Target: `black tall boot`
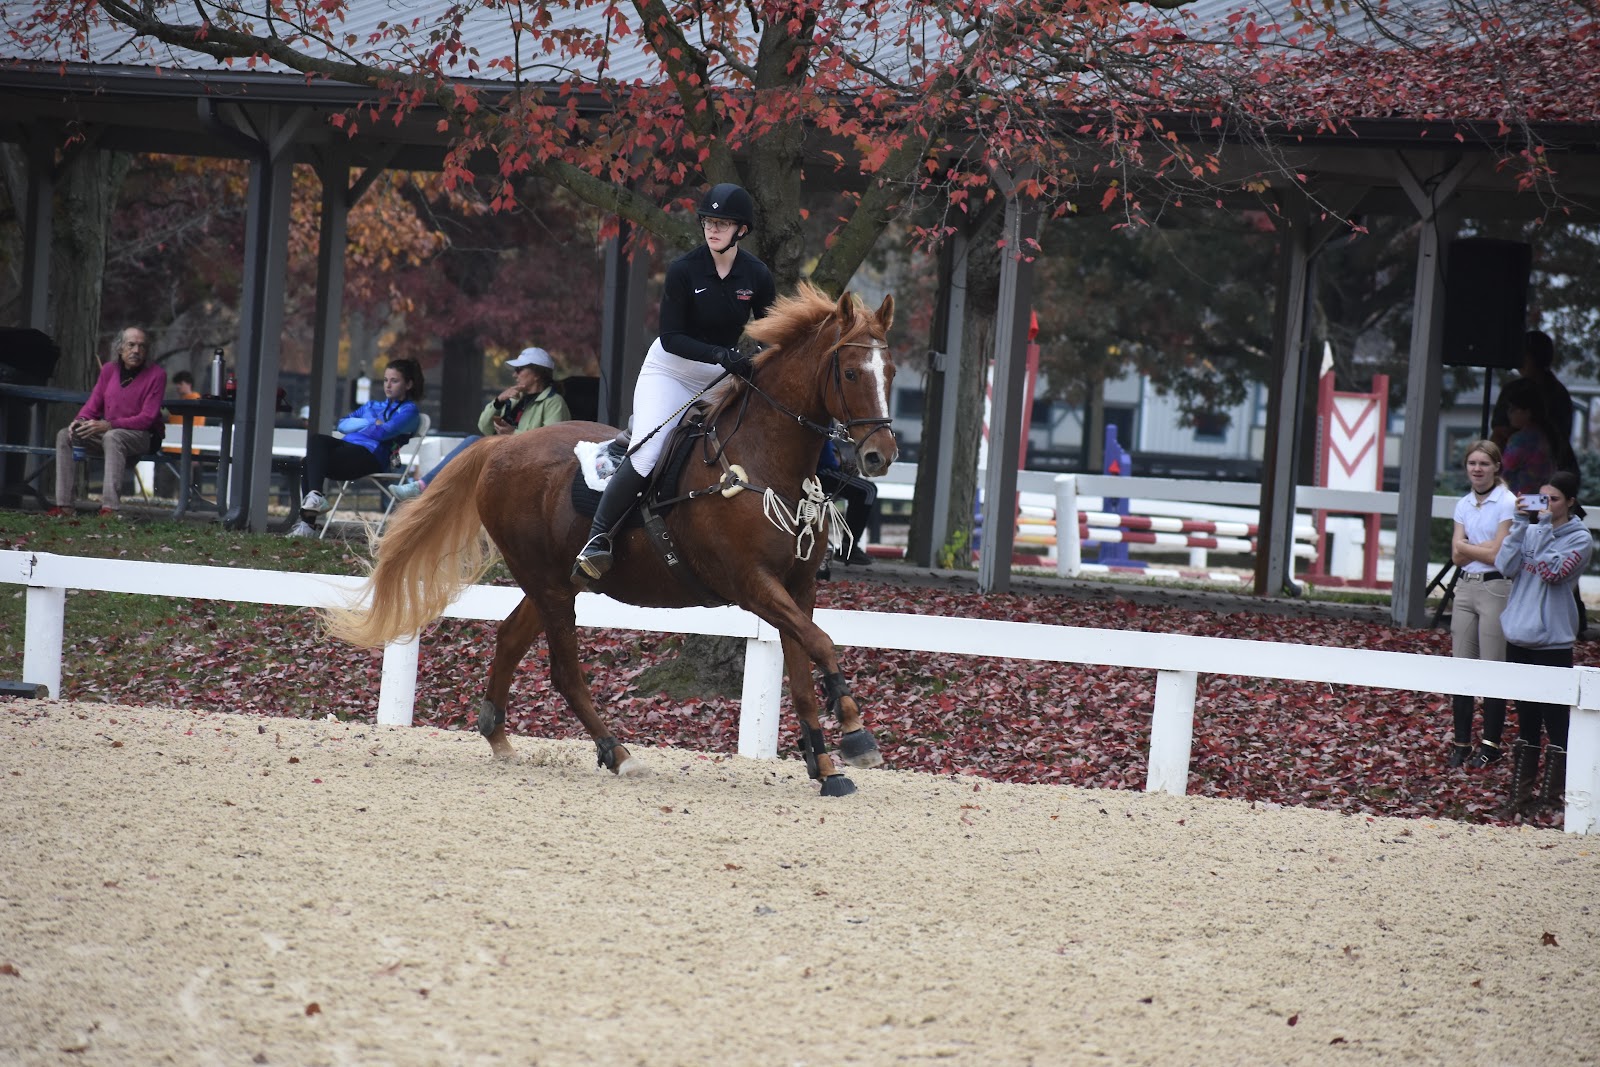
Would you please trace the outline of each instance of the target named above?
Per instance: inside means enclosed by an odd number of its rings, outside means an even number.
[[[1519,738],[1512,744],[1512,774],[1509,800],[1506,811],[1507,816],[1526,813],[1532,809],[1540,754],[1538,746]]]
[[[1453,739],[1448,760],[1448,767],[1455,768],[1463,766],[1472,754],[1471,734],[1473,717],[1475,706],[1475,698],[1469,695],[1456,694],[1452,696]]]
[[[1551,743],[1546,745],[1544,766],[1538,792],[1539,805],[1547,807],[1557,807],[1562,805],[1564,799],[1567,759],[1567,754],[1564,748]]]
[[[623,520],[647,485],[648,477],[636,472],[629,457],[620,463],[607,482],[594,515],[588,540],[578,555],[571,573],[572,581],[581,588],[603,576],[611,567],[613,562],[611,533]]]

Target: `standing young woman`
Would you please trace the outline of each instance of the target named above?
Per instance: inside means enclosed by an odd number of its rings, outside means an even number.
[[[315,521],[329,507],[321,490],[326,477],[349,479],[390,470],[397,451],[420,427],[420,412],[416,403],[423,397],[424,381],[420,365],[413,359],[395,359],[388,362],[383,378],[383,397],[363,404],[337,424],[342,439],[321,433],[309,436],[301,476],[303,495],[299,518],[286,534],[290,537],[316,536]]]
[[[571,579],[581,587],[605,574],[612,565],[611,531],[645,487],[671,428],[663,426],[676,418],[690,398],[710,385],[725,371],[748,379],[753,362],[735,348],[748,321],[765,315],[776,299],[774,279],[765,264],[737,244],[754,226],[754,202],[738,184],[716,184],[703,198],[698,211],[705,244],[672,262],[668,270],[660,306],[659,333],[644,362],[633,395],[633,450],[608,480],[594,516],[588,540],[576,559]]]
[[[1511,530],[1496,556],[1496,566],[1511,580],[1511,591],[1501,619],[1509,662],[1571,667],[1579,615],[1573,592],[1592,555],[1592,536],[1580,519],[1586,514],[1578,502],[1579,477],[1568,471],[1557,471],[1539,491],[1548,499],[1544,511],[1518,503]],[[1564,790],[1570,710],[1566,705],[1517,700],[1518,737],[1514,744],[1510,813],[1526,812],[1533,804],[1540,757],[1541,728],[1547,737],[1543,778],[1537,790],[1540,803],[1557,804]]]
[[[1500,480],[1501,452],[1491,440],[1479,440],[1470,445],[1464,462],[1470,489],[1455,506],[1451,556],[1460,573],[1455,586],[1451,619],[1453,657],[1501,661],[1506,658],[1506,642],[1500,621],[1512,583],[1495,567],[1496,556],[1513,523],[1516,498]],[[1483,730],[1481,744],[1474,755],[1471,743],[1474,697],[1457,693],[1452,697],[1453,739],[1447,763],[1453,768],[1469,762],[1475,767],[1483,767],[1500,760],[1507,701],[1501,698],[1483,697]]]

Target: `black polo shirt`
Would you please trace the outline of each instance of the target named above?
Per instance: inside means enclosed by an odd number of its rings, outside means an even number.
[[[776,300],[775,284],[768,268],[756,257],[740,248],[726,278],[719,278],[711,250],[703,245],[672,262],[668,269],[660,307],[659,337],[664,348],[675,355],[700,362],[715,363],[718,349],[735,347],[749,319],[763,317]]]

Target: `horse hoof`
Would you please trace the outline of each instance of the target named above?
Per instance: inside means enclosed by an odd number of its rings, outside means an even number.
[[[871,768],[881,766],[884,760],[873,736],[864,728],[842,734],[840,741],[839,753],[843,761],[849,766],[859,768]]]
[[[823,780],[821,788],[821,795],[825,797],[838,797],[850,795],[856,792],[856,787],[852,781],[842,774],[834,774],[828,776]]]
[[[502,714],[496,706],[486,698],[480,700],[477,714],[476,725],[479,732],[487,739],[492,739],[492,735],[503,727],[504,719]]]
[[[614,772],[619,778],[642,777],[649,773],[648,767],[635,758],[629,756],[616,767]]]
[[[514,755],[514,748],[503,736],[497,741],[491,737],[490,741],[493,759],[500,762],[509,761]]]

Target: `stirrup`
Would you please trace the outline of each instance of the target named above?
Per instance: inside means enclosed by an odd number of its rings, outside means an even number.
[[[613,562],[612,547],[609,535],[601,533],[590,538],[576,558],[573,570],[573,579],[584,580],[597,580],[610,570]]]

